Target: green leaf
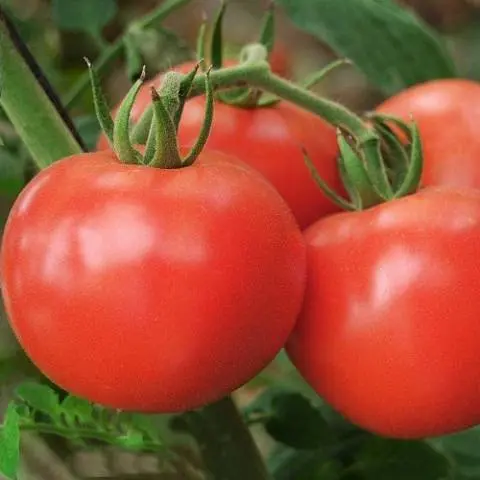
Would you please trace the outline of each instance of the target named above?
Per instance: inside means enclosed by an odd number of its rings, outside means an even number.
[[[391,480],[437,480],[447,477],[449,470],[449,464],[447,459],[425,442],[419,441],[402,441],[373,437],[359,450],[355,464],[356,472],[361,471],[363,479],[370,480],[386,479]]]
[[[123,447],[133,450],[142,450],[144,443],[144,438],[142,433],[132,430],[125,435],[117,437],[117,444]]]
[[[98,37],[103,27],[109,23],[115,16],[117,12],[117,7],[116,0],[52,0],[53,15],[53,19],[60,29],[72,31],[85,31],[93,35]]]
[[[63,414],[67,420],[69,424],[75,424],[77,421],[83,423],[87,423],[92,421],[93,407],[91,403],[84,399],[70,395],[62,401],[61,405],[61,409]]]
[[[269,435],[277,441],[289,446],[299,449],[310,449],[317,448],[326,444],[331,444],[334,439],[335,435],[323,417],[321,411],[317,408],[305,397],[299,393],[278,390],[268,395],[265,399],[265,411],[268,415],[266,420],[264,426]]]
[[[368,78],[386,94],[392,94],[414,84],[438,78],[446,78],[456,76],[453,62],[439,36],[412,12],[401,7],[392,0],[275,0],[279,5],[283,6],[287,14],[297,26],[331,46],[339,56],[351,59]]]
[[[19,453],[20,435],[19,418],[14,403],[10,403],[7,408],[4,419],[3,428],[0,434],[0,472],[9,479],[15,479],[19,465]]]
[[[443,452],[451,460],[453,473],[452,477],[456,480],[471,479],[476,479],[480,478],[480,427],[476,427],[451,435],[446,436],[431,440],[430,442]]]
[[[152,421],[151,416],[137,413],[132,413],[130,417],[131,426],[135,429],[142,433],[147,437],[155,442],[160,443],[161,441],[159,437],[158,427]]]
[[[0,150],[0,193],[13,197],[17,195],[21,191],[25,184],[25,160],[19,155],[14,154],[3,146]]]
[[[16,395],[34,409],[51,416],[51,417],[56,418],[60,412],[60,408],[58,396],[54,390],[47,386],[38,383],[26,382],[17,387],[16,391]]]

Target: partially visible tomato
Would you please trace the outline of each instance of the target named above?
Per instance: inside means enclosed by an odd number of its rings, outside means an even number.
[[[416,194],[356,213],[343,213],[324,218],[305,231],[308,253],[307,287],[302,313],[287,346],[288,354],[300,372],[321,397],[355,424],[378,434],[400,438],[416,438],[448,434],[480,423],[480,262],[480,192],[473,190],[456,190],[446,187],[430,187]]]
[[[217,150],[234,156],[254,168],[265,176],[280,193],[292,210],[300,226],[305,228],[319,218],[339,210],[337,206],[330,201],[317,186],[305,164],[301,148],[306,148],[318,172],[327,183],[340,193],[344,192],[338,171],[336,162],[337,148],[336,136],[334,128],[315,115],[300,108],[291,103],[283,101],[273,107],[263,108],[240,108],[216,101],[213,128],[206,145],[206,150]],[[184,109],[179,131],[179,143],[183,146],[190,146],[195,142],[204,119],[205,97],[199,96],[188,101]],[[151,102],[150,91],[144,86],[138,97],[131,117],[134,124],[140,118],[141,114]],[[97,149],[109,148],[106,139],[102,135]]]
[[[420,130],[424,155],[424,167],[422,181],[423,186],[447,185],[451,186],[480,188],[480,138],[478,134],[478,126],[480,122],[480,84],[474,81],[459,79],[448,79],[432,81],[412,87],[388,99],[377,108],[378,112],[397,116],[408,121],[412,115]]]
[[[3,239],[1,258],[2,290],[10,322],[27,354],[46,376],[69,392],[110,407],[149,412],[171,412],[192,409],[223,397],[258,373],[283,347],[300,310],[305,284],[305,243],[287,204],[261,175],[239,162],[214,152],[203,153],[192,166],[169,170],[122,164],[109,152],[80,155],[61,160],[39,173],[19,196],[9,216]]]
[[[269,62],[271,66],[272,71],[277,74],[283,77],[290,77],[292,73],[292,62],[288,51],[286,46],[283,42],[277,41],[274,45],[269,57]]]

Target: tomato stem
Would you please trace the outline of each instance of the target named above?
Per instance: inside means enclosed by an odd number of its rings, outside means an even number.
[[[198,411],[190,412],[182,415],[186,428],[194,437],[198,443],[206,466],[214,479],[231,480],[270,480],[271,478],[266,468],[265,464],[251,435],[231,397],[227,397]]]
[[[66,122],[48,96],[25,61],[12,39],[7,18],[0,11],[0,50],[2,66],[2,73],[0,102],[16,131],[28,149],[36,165],[40,168],[44,168],[55,161],[74,154],[81,153],[82,149]]]
[[[348,131],[355,136],[360,144],[378,137],[373,128],[368,125],[358,116],[340,104],[320,97],[272,73],[266,60],[257,62],[248,62],[234,66],[212,71],[211,80],[215,89],[248,86],[253,86],[289,101],[319,116],[332,125],[340,127]],[[203,74],[199,74],[194,80],[190,93],[190,97],[202,95],[205,91],[204,79]]]

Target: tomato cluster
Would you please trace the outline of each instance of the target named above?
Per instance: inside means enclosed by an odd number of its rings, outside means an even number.
[[[306,148],[320,176],[341,195],[344,191],[337,163],[336,131],[321,119],[283,100],[268,108],[239,108],[216,101],[214,126],[203,153],[190,167],[167,169],[121,163],[102,136],[97,152],[65,158],[39,173],[22,192],[10,214],[3,238],[1,264],[3,294],[11,323],[26,352],[48,377],[73,393],[115,408],[153,412],[173,412],[194,408],[219,399],[252,378],[285,346],[293,363],[318,394],[355,424],[377,433],[400,438],[415,438],[448,433],[480,423],[480,302],[480,267],[476,262],[480,249],[480,172],[471,100],[480,96],[480,86],[469,81],[438,81],[412,88],[385,102],[377,111],[418,121],[426,160],[420,191],[358,212],[343,212],[320,190],[305,165],[300,146]],[[197,97],[186,102],[177,139],[183,149],[192,145],[202,125],[205,97]],[[141,88],[130,119],[136,123],[151,101],[149,87],[158,84],[161,76]],[[178,67],[179,72],[190,71],[191,63]]]

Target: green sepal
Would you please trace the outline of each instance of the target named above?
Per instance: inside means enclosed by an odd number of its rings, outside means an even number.
[[[140,145],[144,144],[147,140],[154,114],[153,111],[153,106],[149,105],[144,111],[141,116],[139,120],[133,128],[131,135],[132,143]]]
[[[180,100],[181,76],[176,72],[171,71],[166,73],[163,77],[162,84],[160,88],[160,94],[163,103],[170,117],[174,118],[179,108],[180,104]]]
[[[216,16],[213,26],[213,30],[211,42],[211,48],[210,59],[213,69],[220,69],[223,65],[223,19],[225,14],[226,8],[226,4],[224,0],[222,0],[220,8]]]
[[[199,31],[197,38],[196,49],[196,57],[198,61],[206,59],[206,46],[207,26],[207,22],[205,18],[200,26]],[[204,72],[206,68],[205,64],[202,64],[201,67],[202,71]]]
[[[147,137],[145,141],[145,149],[143,157],[143,163],[146,165],[150,165],[154,158],[157,146],[157,136],[156,132],[158,127],[157,122],[157,118],[154,113],[153,102],[150,109],[152,116]]]
[[[395,116],[391,115],[374,112],[370,112],[365,115],[365,117],[374,121],[380,121],[383,123],[390,123],[398,127],[408,139],[411,135],[411,131],[410,127],[408,123]]]
[[[182,162],[178,150],[176,134],[176,130],[174,122],[156,89],[152,87],[151,89],[156,128],[155,129],[156,136],[155,151],[152,159],[149,163],[150,166],[163,168],[167,169],[180,167]]]
[[[403,182],[409,167],[409,154],[406,148],[392,130],[389,125],[379,120],[375,120],[374,122],[376,130],[379,134],[382,140],[382,147],[384,151],[384,157],[386,165],[389,169],[393,191],[396,191]]]
[[[213,121],[214,109],[214,95],[213,86],[210,77],[210,68],[205,74],[206,105],[205,109],[204,120],[198,137],[194,145],[190,151],[182,160],[182,165],[187,166],[192,165],[203,149],[207,141],[210,134]]]
[[[141,154],[133,148],[130,137],[130,130],[129,126],[130,122],[130,115],[139,91],[144,82],[145,76],[145,67],[143,69],[139,79],[135,83],[125,97],[119,108],[114,124],[113,133],[113,148],[119,159],[122,163],[133,164],[137,164],[144,163]]]
[[[373,188],[379,196],[385,200],[390,200],[393,196],[393,191],[389,179],[381,150],[381,142],[379,137],[372,137],[366,141],[360,146],[366,168],[366,171]]]
[[[414,192],[419,188],[423,167],[423,152],[420,134],[418,126],[415,122],[412,122],[410,129],[412,142],[411,145],[411,152],[409,166],[405,178],[403,182],[394,195],[397,198],[408,195]]]
[[[100,81],[89,59],[85,57],[84,59],[87,65],[90,77],[90,80],[92,88],[93,97],[95,112],[103,132],[107,138],[110,145],[113,149],[113,138],[114,124],[107,101],[100,84]]]
[[[343,66],[348,65],[353,65],[352,61],[348,59],[339,59],[330,63],[320,70],[315,72],[310,75],[301,83],[301,87],[308,90],[312,88],[316,85],[322,81],[333,71]]]
[[[340,152],[339,161],[339,167],[344,185],[351,198],[351,200],[358,210],[372,206],[376,204],[381,203],[382,199],[376,193],[372,185],[362,160],[339,129],[337,132],[337,140]]]
[[[262,26],[260,32],[259,43],[265,46],[269,54],[273,51],[275,40],[276,23],[275,20],[275,6],[272,1],[269,5],[262,22]]]
[[[307,149],[302,148],[303,158],[304,156],[304,161],[313,179],[317,185],[322,191],[327,198],[331,200],[334,204],[345,210],[350,211],[357,211],[357,206],[352,202],[350,202],[339,195],[322,179],[306,150]]]
[[[182,116],[186,101],[188,100],[188,96],[191,90],[192,85],[195,78],[199,69],[205,72],[205,63],[201,58],[196,66],[181,80],[181,84],[179,90],[179,105],[177,110],[174,116],[174,121],[177,131],[179,127],[180,121]]]

